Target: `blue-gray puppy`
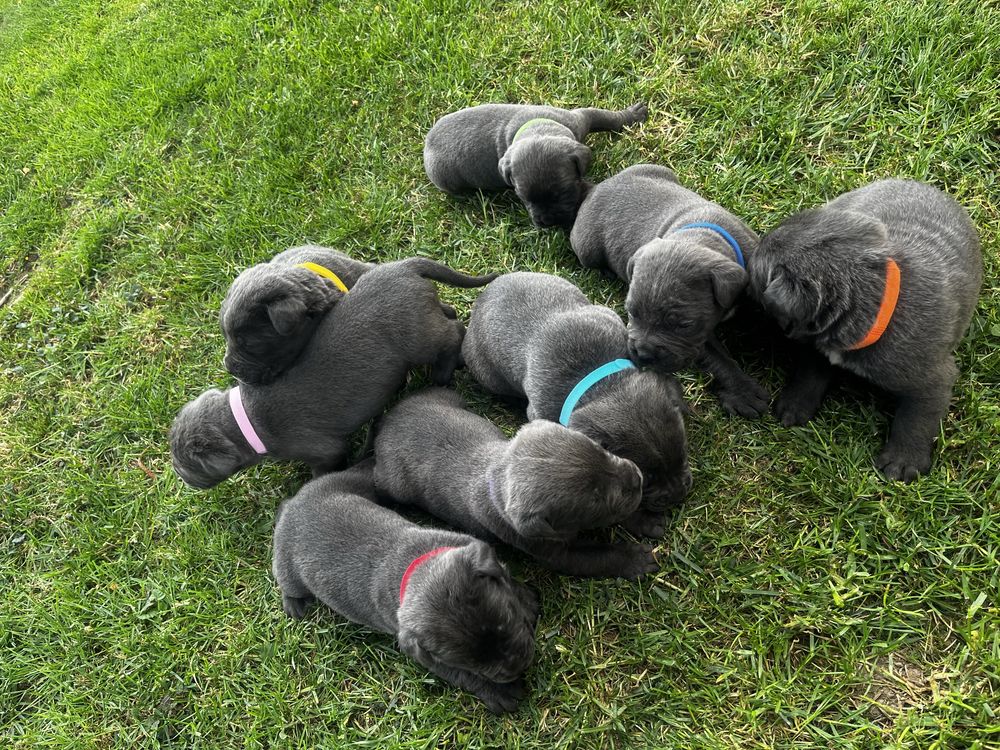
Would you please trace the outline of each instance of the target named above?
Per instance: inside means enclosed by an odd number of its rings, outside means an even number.
[[[441,678],[479,697],[496,714],[513,710],[526,691],[522,677],[534,654],[534,634],[539,608],[536,593],[512,579],[489,545],[464,534],[418,526],[375,504],[370,461],[348,470],[313,480],[279,507],[274,533],[272,570],[281,590],[284,611],[291,617],[301,618],[314,598],[353,622],[396,636],[401,650]]]
[[[679,184],[673,172],[666,167],[644,164],[632,166],[596,186],[582,205],[571,234],[571,246],[584,267],[609,269],[629,284],[625,307],[628,313],[629,349],[634,360],[672,372],[696,364],[714,377],[712,387],[727,412],[753,418],[766,413],[770,395],[738,366],[715,336],[715,327],[731,315],[748,281],[746,266],[751,264],[759,237],[734,215]]]
[[[527,418],[559,421],[591,438],[609,451],[635,463],[643,474],[643,501],[639,510],[624,525],[635,533],[656,537],[662,536],[665,510],[683,499],[691,485],[682,412],[683,404],[676,380],[659,372],[638,370],[629,360],[626,327],[618,315],[608,308],[594,305],[570,282],[553,275],[521,272],[503,275],[486,287],[474,304],[462,355],[470,372],[489,392],[528,400]],[[605,373],[580,392],[581,383]]]
[[[578,531],[610,525],[629,516],[640,503],[642,478],[634,463],[613,455],[585,436],[542,419],[522,426],[511,441],[490,421],[466,410],[459,394],[445,389],[428,389],[402,400],[382,418],[374,441],[376,488],[398,502],[413,504],[463,530],[487,540],[500,540],[528,553],[544,565],[563,574],[585,577],[635,578],[657,569],[651,547],[636,544],[585,542],[576,539]]]
[[[208,488],[267,457],[305,461],[318,474],[337,468],[346,456],[350,434],[380,413],[405,381],[410,369],[429,364],[434,383],[448,383],[460,361],[464,324],[445,315],[432,282],[447,267],[425,258],[411,258],[379,266],[363,275],[348,294],[323,317],[295,364],[268,385],[241,384],[238,389],[208,390],[181,410],[169,434],[174,468],[187,485]],[[494,277],[479,277],[481,284]]]
[[[965,210],[955,200],[928,184],[890,178],[847,193],[821,207],[794,215],[764,237],[751,269],[753,292],[790,337],[813,346],[825,359],[870,381],[897,397],[898,405],[887,442],[876,463],[887,478],[910,481],[930,468],[934,442],[949,407],[952,388],[958,373],[952,354],[968,327],[976,305],[982,281],[982,255],[977,233]],[[833,371],[820,358],[795,374],[776,403],[775,412],[785,425],[804,424],[817,412]]]
[[[621,111],[587,108],[568,110],[546,106],[502,104],[484,104],[448,114],[436,122],[425,138],[424,157],[425,171],[433,184],[447,192],[496,191],[512,188],[528,210],[532,220],[539,227],[557,226],[569,229],[590,185],[584,178],[591,160],[591,150],[581,142],[591,132],[605,131],[620,132],[625,126],[644,121],[647,116],[647,106],[640,103]]]
[[[375,264],[355,260],[331,248],[305,244],[282,252],[269,261],[246,269],[233,282],[221,306],[220,323],[226,342],[225,367],[232,375],[245,383],[262,385],[269,383],[294,363],[311,338],[321,319],[358,280],[360,276],[374,268]],[[481,280],[442,267],[433,269],[438,279],[457,286],[481,286]],[[456,318],[454,309],[442,303],[442,309],[448,317]]]

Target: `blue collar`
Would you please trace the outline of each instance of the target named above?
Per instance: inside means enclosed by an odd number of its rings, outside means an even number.
[[[732,249],[739,265],[745,270],[746,266],[743,254],[739,245],[733,236],[722,227],[716,224],[707,222],[695,222],[683,226],[674,231],[681,231],[699,228],[708,229],[718,234],[725,239]]]
[[[564,427],[568,425],[572,412],[585,393],[598,382],[618,372],[636,367],[634,363],[627,359],[617,359],[600,366],[581,379],[571,391],[567,397],[560,412],[559,421]]]

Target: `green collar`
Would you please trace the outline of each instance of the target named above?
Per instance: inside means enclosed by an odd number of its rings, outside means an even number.
[[[521,125],[515,133],[512,142],[517,140],[525,131],[534,126],[545,123],[549,123],[561,126],[561,123],[558,122],[549,118],[532,118]]]

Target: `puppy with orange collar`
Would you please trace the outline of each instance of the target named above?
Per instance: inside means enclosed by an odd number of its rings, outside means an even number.
[[[982,259],[979,238],[967,213],[956,201],[928,184],[890,178],[844,194],[821,207],[792,216],[763,238],[750,270],[752,292],[791,338],[811,345],[831,364],[850,370],[896,396],[898,404],[888,440],[876,463],[888,479],[911,481],[930,469],[932,449],[942,420],[948,411],[952,388],[958,373],[952,354],[969,326],[982,283]],[[830,380],[832,369],[821,358],[796,372],[775,405],[776,414],[785,425],[805,424],[816,413]]]

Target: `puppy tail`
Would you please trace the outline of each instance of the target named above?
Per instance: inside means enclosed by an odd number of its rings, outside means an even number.
[[[411,257],[399,262],[409,270],[424,278],[462,288],[471,288],[484,286],[497,278],[501,274],[493,273],[480,276],[469,275],[453,269],[446,265],[428,258],[418,257]]]

